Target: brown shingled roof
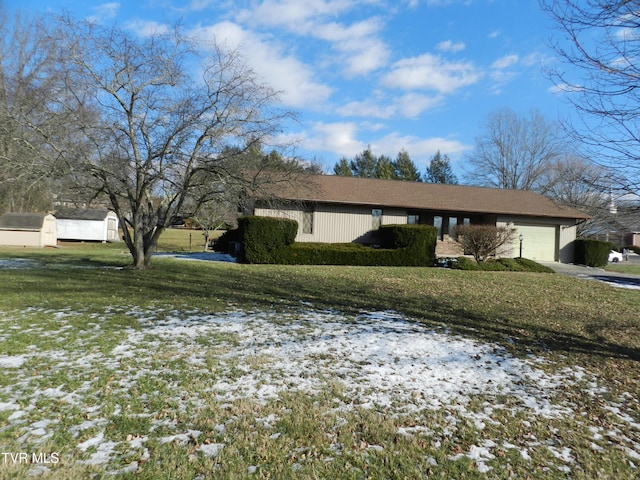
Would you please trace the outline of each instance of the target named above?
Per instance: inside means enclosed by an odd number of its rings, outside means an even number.
[[[480,187],[387,180],[337,176],[331,175],[300,175],[295,184],[278,185],[278,197],[287,200],[390,207],[448,212],[482,213],[580,219],[591,218],[578,210],[556,204],[546,196],[530,191],[499,189]]]

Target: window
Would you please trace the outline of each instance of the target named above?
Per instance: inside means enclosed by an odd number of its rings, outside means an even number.
[[[308,211],[304,211],[303,213],[302,226],[302,233],[305,234],[312,234],[313,232],[313,212],[314,211],[310,210]]]
[[[408,215],[407,216],[407,224],[419,224],[419,221],[420,219],[418,214],[410,214]]]
[[[448,228],[448,234],[451,240],[457,240],[457,234],[456,230],[457,226],[457,221],[458,221],[457,217],[449,217]]]
[[[378,230],[382,224],[382,217],[383,213],[382,209],[372,209],[372,230]]]
[[[442,228],[443,218],[440,216],[434,216],[434,221],[433,225],[437,228],[437,235],[439,239],[442,239]]]

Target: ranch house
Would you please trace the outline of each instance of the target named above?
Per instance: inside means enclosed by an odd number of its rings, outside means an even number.
[[[591,217],[579,211],[557,204],[548,198],[535,192],[478,187],[323,175],[301,175],[294,182],[278,184],[278,193],[268,200],[259,200],[254,203],[252,213],[256,215],[290,218],[298,222],[297,242],[345,243],[350,242],[373,243],[372,233],[382,224],[426,224],[435,226],[438,231],[437,254],[441,256],[457,256],[463,253],[456,237],[456,226],[468,224],[488,224],[516,228],[515,242],[500,254],[505,257],[518,257],[522,235],[522,256],[538,261],[573,262],[573,242],[576,237],[576,226]]]

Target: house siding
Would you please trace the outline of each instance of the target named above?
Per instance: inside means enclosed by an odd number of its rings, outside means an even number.
[[[302,223],[303,219],[303,209],[294,207],[280,207],[276,208],[264,207],[255,207],[254,215],[293,219],[298,222],[298,233],[296,238],[297,242],[342,243],[359,242],[367,243],[370,239],[370,235],[372,227],[372,208],[381,208],[383,212],[382,219],[382,225],[401,224],[407,224],[407,211],[403,209],[378,207],[325,204],[318,204],[313,208],[306,211],[313,211],[313,222],[312,233],[308,234],[303,233]]]

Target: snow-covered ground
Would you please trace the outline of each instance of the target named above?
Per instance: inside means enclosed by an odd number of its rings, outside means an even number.
[[[554,374],[545,373],[547,361],[537,357],[515,358],[500,347],[429,328],[391,312],[364,312],[354,317],[335,312],[318,312],[310,308],[289,314],[271,312],[234,310],[220,314],[133,308],[122,310],[111,309],[93,317],[80,333],[72,324],[80,312],[35,310],[0,314],[0,343],[17,329],[34,339],[47,336],[56,340],[50,349],[34,348],[18,355],[0,355],[0,367],[11,375],[12,384],[0,388],[0,410],[8,413],[7,428],[16,428],[22,445],[36,447],[52,437],[64,409],[83,412],[79,421],[68,429],[85,464],[105,466],[123,452],[145,451],[139,461],[149,460],[149,452],[144,445],[158,428],[178,428],[151,408],[142,414],[152,419],[149,431],[115,441],[104,436],[111,416],[121,413],[137,384],[151,378],[159,382],[175,382],[185,371],[201,380],[201,389],[185,392],[185,385],[170,385],[176,394],[167,400],[178,411],[196,411],[212,398],[223,404],[245,399],[266,403],[277,399],[285,392],[320,393],[339,382],[342,392],[332,400],[332,412],[340,414],[357,408],[374,409],[398,418],[426,410],[447,409],[453,423],[466,418],[480,431],[494,421],[492,412],[508,408],[512,414],[522,413],[532,421],[575,416],[574,405],[553,399],[564,387],[579,388],[584,399],[596,399],[602,390],[595,378],[579,367],[561,369]],[[557,468],[570,473],[575,461],[571,449],[560,443],[543,445],[536,439],[524,444],[497,443],[480,435],[478,444],[450,458],[472,457],[480,473],[489,471],[497,448],[518,449],[522,458],[530,458],[530,449],[548,448],[557,460]],[[126,329],[109,350],[87,347],[99,344],[104,322],[117,313],[135,318],[139,327]],[[107,413],[103,392],[97,391],[94,382],[110,377],[110,394],[124,402]],[[619,420],[619,424],[640,429],[640,424],[621,407],[623,401],[606,406]],[[610,447],[606,437],[616,433],[593,424],[593,448],[596,452]],[[157,439],[161,442],[187,442],[202,434],[193,428]],[[631,463],[640,461],[640,441],[628,438],[624,442]],[[48,372],[65,372],[65,383],[42,386],[48,381],[39,368],[45,365]],[[197,446],[201,454],[214,457],[226,447],[223,443]],[[429,425],[415,425],[399,430],[398,435],[418,435],[431,431]],[[502,400],[485,403],[481,409],[470,405],[478,395]],[[46,399],[56,400],[56,412],[37,411]],[[23,328],[25,315],[37,315],[42,323]],[[136,472],[137,460],[117,472]],[[255,419],[270,426],[277,418]],[[89,438],[81,433],[91,429],[98,433]],[[27,420],[37,413],[38,421]]]

